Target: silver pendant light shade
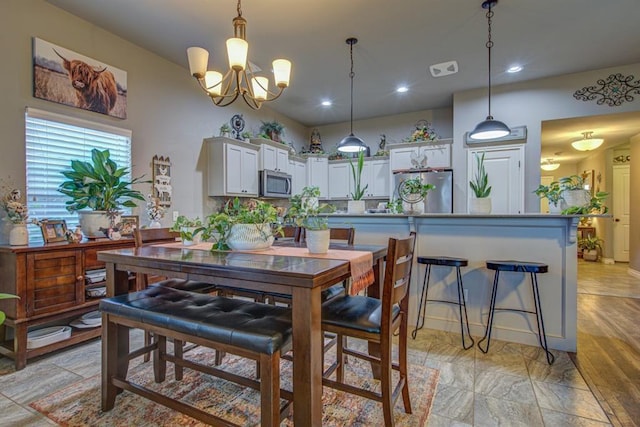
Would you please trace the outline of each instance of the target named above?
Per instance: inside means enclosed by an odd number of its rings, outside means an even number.
[[[353,81],[355,74],[353,70],[353,45],[359,41],[355,38],[349,38],[345,41],[350,47],[351,70],[349,75],[351,83],[351,104],[350,121],[350,135],[349,135],[341,140],[337,147],[338,151],[345,152],[358,152],[366,150],[367,146],[364,141],[353,134]]]

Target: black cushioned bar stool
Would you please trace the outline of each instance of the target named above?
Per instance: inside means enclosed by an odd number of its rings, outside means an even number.
[[[542,263],[522,261],[506,260],[490,260],[485,262],[487,268],[495,271],[489,310],[489,315],[485,333],[482,339],[478,342],[478,346],[483,353],[487,353],[489,349],[494,313],[496,310],[521,312],[535,314],[538,331],[538,338],[540,345],[546,353],[546,357],[549,364],[553,364],[555,357],[548,349],[541,307],[537,276],[538,273],[548,273],[548,265]],[[534,311],[509,308],[495,308],[499,276],[501,271],[510,272],[521,272],[530,274],[532,291],[534,299]],[[486,339],[486,345],[485,349],[481,345]]]
[[[462,345],[465,350],[469,349],[474,345],[474,341],[470,333],[461,273],[460,268],[468,265],[468,260],[463,258],[440,256],[424,256],[416,258],[419,264],[426,264],[426,269],[424,277],[416,324],[416,326],[412,333],[412,337],[415,339],[418,330],[423,328],[426,314],[426,306],[428,302],[439,302],[457,305],[459,308]],[[428,292],[431,268],[433,265],[438,266],[455,267],[457,278],[457,286],[458,300],[456,301],[433,299],[428,299]],[[470,344],[466,344],[464,328],[465,325]],[[463,317],[463,310],[464,312],[464,320]]]

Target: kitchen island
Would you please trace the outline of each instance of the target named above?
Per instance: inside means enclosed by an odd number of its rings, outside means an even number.
[[[386,244],[388,238],[404,236],[411,231],[417,231],[415,256],[450,256],[467,258],[470,264],[462,270],[471,334],[482,337],[486,323],[494,271],[486,270],[485,260],[510,260],[533,261],[549,264],[549,273],[538,275],[541,302],[549,348],[566,351],[576,351],[577,324],[577,226],[580,216],[540,214],[495,215],[443,214],[428,214],[412,216],[389,214],[335,214],[330,217],[330,227],[356,227],[356,244]],[[538,346],[535,316],[516,312],[496,312],[491,338]],[[496,307],[533,309],[533,298],[528,275],[520,272],[500,275]],[[460,331],[458,309],[454,304],[428,303],[425,327],[450,331]],[[431,272],[429,299],[457,300],[454,268],[434,267]],[[413,271],[409,319],[413,330],[426,266],[415,263]]]

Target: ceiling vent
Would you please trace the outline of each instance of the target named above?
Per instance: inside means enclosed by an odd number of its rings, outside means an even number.
[[[478,140],[472,139],[469,136],[470,132],[465,132],[464,137],[464,141],[466,145],[471,146],[499,144],[511,143],[516,144],[526,143],[527,135],[527,130],[526,126],[518,126],[516,127],[511,127],[509,134],[503,137],[491,139]]]
[[[458,72],[458,66],[457,61],[450,61],[432,65],[428,68],[430,72],[433,77],[440,77],[450,75]]]

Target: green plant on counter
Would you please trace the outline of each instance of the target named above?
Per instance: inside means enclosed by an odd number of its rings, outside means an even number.
[[[538,197],[543,198],[547,198],[550,203],[557,205],[563,199],[562,194],[563,189],[561,187],[559,181],[555,181],[546,186],[541,184],[534,192]]]
[[[361,188],[361,177],[364,165],[364,149],[358,152],[357,163],[355,166],[351,160],[349,161],[354,181],[354,190],[351,194],[353,200],[357,201],[362,199],[368,186],[368,184]]]
[[[15,295],[11,294],[4,293],[0,293],[0,299],[19,299],[19,297]],[[0,324],[1,326],[4,322],[6,318],[6,314],[2,311],[0,309]]]
[[[301,193],[295,195],[291,198],[290,205],[285,218],[299,226],[312,230],[322,230],[328,228],[328,217],[325,215],[335,211],[334,206],[324,203],[319,203],[318,198],[321,194],[318,186],[309,186],[303,188]]]
[[[429,191],[436,188],[434,184],[423,184],[423,183],[420,177],[413,178],[407,179],[403,181],[401,198],[404,195],[406,199],[410,195],[419,195],[421,199],[424,199],[427,195]]]
[[[403,203],[401,199],[395,199],[386,203],[386,208],[389,209],[390,213],[395,214],[400,214],[404,212],[403,205]]]
[[[581,206],[574,206],[566,209],[562,211],[562,214],[569,215],[579,215],[600,214],[604,214],[608,212],[608,208],[604,204],[605,199],[609,196],[607,192],[598,192],[591,197],[590,201],[587,205]]]
[[[584,180],[581,176],[577,175],[570,175],[572,176],[563,177],[559,179],[560,190],[584,190]]]
[[[170,231],[179,232],[182,240],[193,241],[196,236],[200,233],[204,231],[203,223],[198,217],[194,219],[189,218],[183,215],[179,215],[174,223],[170,229]]]
[[[480,156],[476,153],[474,154],[476,161],[477,165],[477,169],[473,180],[468,182],[477,199],[478,198],[485,198],[489,197],[491,190],[491,186],[488,185],[488,176],[485,169],[484,165],[485,153]]]

